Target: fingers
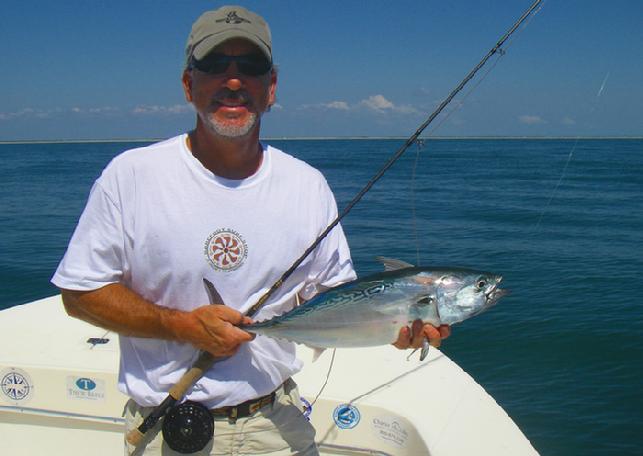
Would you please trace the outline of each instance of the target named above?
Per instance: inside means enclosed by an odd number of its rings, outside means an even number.
[[[410,347],[411,337],[411,331],[409,327],[406,326],[401,328],[398,335],[398,339],[393,344],[396,348],[401,349],[406,349]]]
[[[248,342],[254,339],[255,336],[237,327],[237,325],[250,323],[253,321],[236,310],[223,305],[209,305],[198,308],[191,312],[198,323],[189,337],[189,342],[196,347],[209,352],[215,356],[219,357],[224,356],[230,356],[236,352],[242,343]]]
[[[425,331],[423,331],[423,326],[424,326],[422,321],[418,319],[413,322],[412,325],[411,348],[419,348],[422,346],[423,340],[425,336]],[[425,326],[430,326],[429,324]]]
[[[423,326],[422,336],[427,338],[431,346],[438,348],[441,344],[441,334],[438,328],[428,324]]]
[[[445,339],[450,336],[451,332],[450,326],[446,325],[442,325],[436,328],[436,327],[430,324],[425,324],[420,320],[416,320],[412,323],[411,328],[407,326],[401,328],[398,335],[398,339],[392,344],[399,349],[418,348],[422,347],[423,342],[426,337],[430,344],[436,348],[440,346],[442,339]]]
[[[225,305],[214,304],[206,307],[211,312],[215,313],[220,319],[228,322],[236,326],[243,324],[249,324],[246,322],[252,320],[245,316],[235,309],[232,308]]]

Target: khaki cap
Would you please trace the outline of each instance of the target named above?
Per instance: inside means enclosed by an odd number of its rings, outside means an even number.
[[[228,5],[213,11],[204,12],[193,24],[186,46],[186,65],[189,64],[191,57],[199,61],[217,46],[226,41],[235,38],[243,38],[255,44],[272,63],[271,40],[271,33],[268,25],[262,17],[240,6]]]

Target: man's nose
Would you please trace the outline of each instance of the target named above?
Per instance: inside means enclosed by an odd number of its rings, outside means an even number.
[[[225,85],[229,90],[236,91],[242,88],[242,82],[239,77],[240,74],[238,70],[236,62],[231,62],[226,71],[226,81]]]
[[[237,78],[228,78],[225,83],[225,87],[232,91],[237,91],[241,89],[242,85],[241,81]]]

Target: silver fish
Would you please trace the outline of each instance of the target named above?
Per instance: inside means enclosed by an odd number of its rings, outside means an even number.
[[[452,325],[479,314],[495,304],[508,291],[497,288],[502,276],[491,273],[467,269],[419,267],[397,260],[377,258],[385,264],[386,271],[340,285],[316,296],[309,301],[277,317],[241,327],[246,331],[303,344],[318,350],[339,347],[362,347],[383,345],[395,342],[402,327],[411,325],[413,321],[420,319],[437,327],[442,324]],[[426,355],[428,345],[424,346],[421,359]]]

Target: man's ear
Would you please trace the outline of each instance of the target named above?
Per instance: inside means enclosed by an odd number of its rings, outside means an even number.
[[[273,70],[270,77],[271,77],[269,90],[268,107],[272,107],[275,104],[276,100],[277,75],[277,72]]]
[[[190,103],[192,102],[192,78],[191,71],[185,68],[182,75],[182,83],[186,100]]]

